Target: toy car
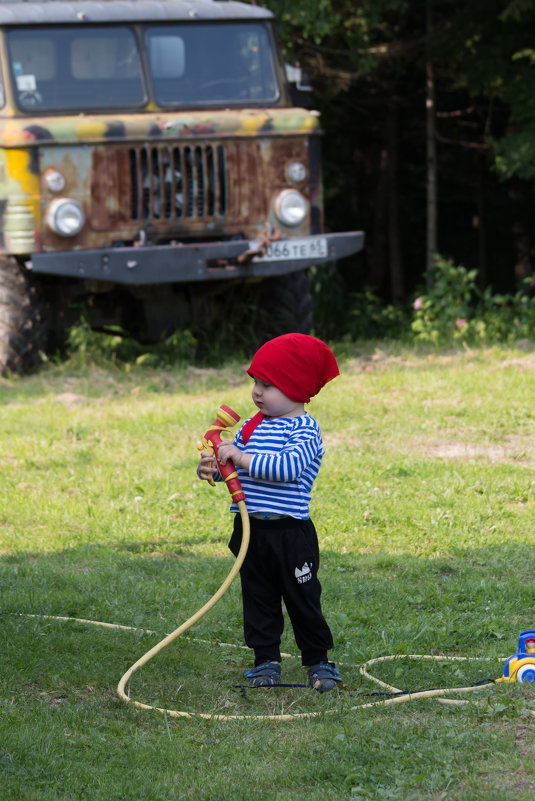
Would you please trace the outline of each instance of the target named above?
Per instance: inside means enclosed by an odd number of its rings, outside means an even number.
[[[523,632],[519,636],[518,649],[516,654],[507,659],[504,669],[504,681],[515,681],[535,683],[535,630],[528,630]]]

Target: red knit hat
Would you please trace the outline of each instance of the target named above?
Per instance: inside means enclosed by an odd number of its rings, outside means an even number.
[[[307,403],[329,381],[339,375],[338,365],[330,348],[321,339],[298,333],[288,333],[268,341],[257,351],[247,372],[251,377],[256,377],[273,385],[293,401]]]

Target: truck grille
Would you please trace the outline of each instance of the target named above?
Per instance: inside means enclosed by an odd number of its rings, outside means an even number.
[[[206,219],[221,217],[227,213],[227,170],[225,148],[220,145],[190,145],[181,147],[157,146],[142,146],[129,149],[129,154],[132,194],[132,219],[142,221],[154,219],[199,218]]]

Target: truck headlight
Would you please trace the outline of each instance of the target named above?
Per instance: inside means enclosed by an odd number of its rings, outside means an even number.
[[[85,217],[83,212],[78,203],[70,199],[55,199],[50,205],[47,214],[47,222],[52,231],[57,234],[64,237],[72,237],[77,235],[81,230],[85,222]]]
[[[303,196],[297,191],[293,189],[285,189],[277,197],[275,201],[275,214],[282,223],[287,226],[296,226],[302,224],[307,212],[307,202]]]

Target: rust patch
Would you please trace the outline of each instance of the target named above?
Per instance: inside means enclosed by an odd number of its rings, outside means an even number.
[[[90,191],[90,212],[89,221],[91,228],[100,231],[108,231],[126,223],[131,218],[132,198],[132,189],[130,163],[127,150],[123,148],[98,148],[93,149]]]

